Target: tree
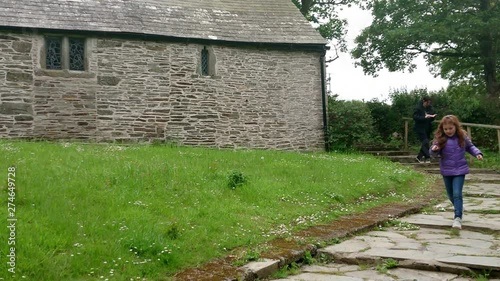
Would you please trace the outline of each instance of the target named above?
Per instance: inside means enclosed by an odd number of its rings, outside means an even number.
[[[423,55],[434,74],[457,84],[474,80],[478,80],[489,97],[497,101],[500,96],[500,0],[369,0],[365,2],[366,8],[371,9],[374,19],[371,25],[363,30],[355,41],[357,45],[352,52],[353,57],[357,60],[356,64],[362,67],[366,74],[375,75],[381,68],[385,67],[390,71],[413,71],[416,66],[412,60],[418,56]]]
[[[313,23],[317,26],[317,29],[322,36],[332,42],[335,49],[343,52],[347,52],[347,47],[345,37],[346,35],[347,21],[339,17],[338,12],[342,7],[357,3],[358,0],[291,0],[299,9],[306,19]],[[334,61],[338,56],[333,59]]]

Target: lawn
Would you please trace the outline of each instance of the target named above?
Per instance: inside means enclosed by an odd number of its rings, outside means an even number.
[[[277,237],[285,237],[298,230],[388,202],[407,200],[422,193],[433,180],[409,168],[368,155],[332,153],[305,153],[257,150],[228,150],[162,145],[134,145],[33,142],[0,140],[0,212],[4,225],[0,234],[0,280],[165,280],[182,269],[199,265],[214,258],[227,255],[236,248],[251,248]],[[7,262],[12,261],[12,253],[15,253],[14,264]],[[8,228],[13,223],[16,228]]]

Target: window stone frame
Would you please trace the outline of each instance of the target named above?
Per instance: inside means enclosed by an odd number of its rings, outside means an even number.
[[[216,71],[216,66],[217,60],[214,51],[213,47],[210,45],[199,45],[197,49],[197,77],[218,78]],[[205,48],[208,52],[208,75],[204,75],[202,69],[202,52]]]
[[[40,38],[39,64],[39,68],[36,69],[35,74],[41,76],[61,77],[70,78],[91,78],[96,76],[90,72],[90,67],[89,56],[90,52],[91,40],[87,37],[79,35],[57,34],[43,34]],[[84,59],[83,57],[84,70],[69,70],[69,39],[71,38],[84,39]],[[47,69],[46,63],[47,49],[47,38],[56,37],[62,39],[61,52],[61,69]]]

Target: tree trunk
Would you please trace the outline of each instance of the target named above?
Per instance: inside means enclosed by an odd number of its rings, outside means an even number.
[[[497,52],[496,48],[497,48],[495,40],[494,40],[490,30],[485,30],[483,34],[480,37],[480,50],[481,56],[483,60],[483,70],[488,96],[492,98],[500,98],[500,85],[497,79]],[[490,10],[492,6],[491,0],[481,0],[480,9],[484,12]],[[486,22],[491,19],[486,18],[482,19]]]
[[[497,79],[497,75],[496,70],[497,66],[496,59],[496,51],[495,51],[493,39],[489,35],[488,37],[484,36],[485,37],[481,38],[480,47],[481,55],[483,59],[483,66],[484,80],[485,78],[487,92],[490,97],[495,97],[500,98],[500,85]]]

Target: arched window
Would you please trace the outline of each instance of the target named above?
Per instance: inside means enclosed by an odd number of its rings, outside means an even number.
[[[205,76],[206,76],[210,75],[209,70],[209,51],[208,51],[205,46],[201,51],[201,74]]]

